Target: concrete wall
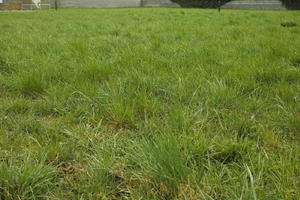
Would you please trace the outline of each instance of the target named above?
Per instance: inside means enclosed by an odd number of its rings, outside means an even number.
[[[58,4],[59,7],[64,8],[106,8],[127,7],[141,7],[142,5],[146,7],[179,7],[179,5],[175,3],[170,0],[57,0]],[[52,7],[54,7],[54,1],[56,0],[51,0]]]
[[[170,0],[142,0],[142,5],[145,7],[180,7],[180,5]]]
[[[66,8],[105,8],[124,7],[140,7],[141,5],[141,1],[139,0],[58,0],[59,4],[59,7]]]
[[[212,3],[215,2],[215,3],[220,2],[222,3],[222,8],[245,9],[300,9],[300,0],[57,0],[59,7],[64,8],[105,8],[128,7],[142,7],[140,6],[149,7],[197,7],[201,8],[206,7],[213,8]],[[32,1],[30,0],[3,0],[4,4],[0,4],[0,9],[9,9],[8,2],[23,1]],[[50,3],[53,8],[55,0],[40,0],[44,3]],[[210,6],[205,6],[208,2]],[[197,4],[194,3],[197,2]]]
[[[0,3],[0,10],[25,10],[38,9],[38,7],[34,4],[32,0],[2,0],[3,3]],[[43,8],[49,8],[49,3],[53,0],[40,0],[42,9]]]
[[[286,8],[282,2],[283,1],[277,0],[233,0],[222,6],[222,8],[235,9],[249,9],[266,10],[282,10],[286,9]]]

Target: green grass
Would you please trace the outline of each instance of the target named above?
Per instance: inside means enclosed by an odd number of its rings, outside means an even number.
[[[225,10],[218,14],[216,10],[186,9],[158,9],[70,9],[55,11],[40,11],[22,13],[0,12],[0,199],[184,199],[188,200],[205,199],[258,199],[271,200],[276,199],[295,200],[300,198],[300,66],[300,11],[241,11]],[[294,27],[281,27],[286,21],[298,24]]]
[[[57,184],[57,173],[53,166],[46,166],[41,163],[36,163],[32,160],[27,160],[22,162],[22,164],[10,163],[8,164],[4,162],[0,164],[0,199],[14,200],[15,199],[43,199],[50,196],[55,190]]]

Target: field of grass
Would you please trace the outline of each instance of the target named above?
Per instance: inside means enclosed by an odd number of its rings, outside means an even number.
[[[212,200],[239,199],[252,200],[298,200],[300,196],[300,11],[223,11],[219,14],[214,10],[188,9],[158,9],[68,9],[64,10],[18,13],[0,13],[0,200],[33,199],[180,199],[192,200],[203,199]],[[297,27],[282,27],[280,23],[295,22]]]

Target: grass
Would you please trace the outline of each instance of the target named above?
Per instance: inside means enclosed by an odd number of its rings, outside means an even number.
[[[19,164],[9,162],[9,164],[5,163],[1,163],[0,168],[0,198],[3,199],[13,200],[14,199],[43,199],[47,197],[51,196],[56,187],[57,181],[57,173],[54,167],[46,166],[41,163],[37,163],[33,160],[27,160]]]
[[[243,11],[225,10],[218,14],[215,10],[150,8],[146,9],[69,9],[54,11],[40,11],[21,13],[0,13],[0,199],[208,199],[278,199],[295,200],[300,198],[299,134],[300,130],[300,16],[298,11]],[[287,21],[299,26],[287,27],[280,26]]]

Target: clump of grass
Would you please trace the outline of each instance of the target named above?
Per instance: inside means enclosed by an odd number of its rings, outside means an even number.
[[[114,172],[111,167],[106,165],[110,162],[105,161],[106,163],[94,159],[90,164],[86,172],[79,175],[79,184],[77,184],[80,193],[89,198],[94,198],[98,197],[105,198],[120,198],[121,196],[125,197],[127,192],[122,189],[123,186],[125,189],[124,182],[124,178],[118,174]]]
[[[31,134],[38,133],[36,134],[43,133],[44,127],[42,123],[38,121],[30,119],[26,119],[28,120],[24,120],[22,123],[18,124],[19,131],[22,133]]]
[[[77,181],[70,184],[77,190],[79,194],[86,198],[93,199],[101,198],[102,199],[115,199],[127,197],[130,195],[128,190],[129,186],[128,183],[129,183],[128,179],[123,171],[121,171],[122,167],[122,164],[116,154],[117,149],[112,149],[108,150],[108,143],[111,141],[106,141],[94,147],[90,150],[94,153],[92,156],[86,154],[86,161],[88,161],[83,170],[79,171],[76,176]]]
[[[21,77],[19,84],[19,88],[21,92],[24,96],[31,97],[35,98],[39,96],[43,93],[45,92],[46,84],[42,74],[35,72],[33,73],[27,73]]]
[[[23,162],[18,164],[10,162],[6,163],[4,162],[0,163],[0,199],[10,200],[21,199],[50,199],[54,192],[58,184],[57,173],[54,168],[37,162],[33,160],[27,160]]]
[[[77,149],[79,148],[77,144],[73,142],[57,142],[52,141],[51,143],[46,145],[42,148],[40,146],[38,153],[42,154],[40,155],[45,155],[45,160],[50,163],[57,165],[61,165],[66,163],[70,163],[76,160],[77,158]]]
[[[3,109],[4,109],[6,114],[12,114],[10,115],[19,114],[24,114],[30,111],[30,103],[24,99],[20,98],[22,99],[17,99],[13,101],[10,101],[3,105]]]
[[[80,81],[90,81],[96,83],[102,83],[109,80],[111,78],[112,74],[112,70],[110,66],[103,66],[100,64],[87,64],[77,69],[76,76]]]
[[[8,75],[13,73],[14,71],[15,73],[15,70],[7,61],[0,57],[0,74],[3,74]]]
[[[213,161],[222,162],[220,163],[226,164],[235,162],[236,163],[241,162],[242,164],[242,159],[247,157],[247,151],[251,151],[251,146],[248,142],[239,143],[240,140],[236,141],[222,138],[217,138],[212,145],[209,151],[208,152],[209,158]]]
[[[172,198],[176,197],[179,191],[181,185],[188,184],[192,171],[188,166],[188,159],[181,150],[178,140],[172,134],[167,136],[161,136],[151,140],[144,139],[134,144],[128,155],[128,157],[134,167],[138,167],[142,171],[142,175],[141,180],[146,179],[145,185],[149,181],[151,186],[155,188],[161,195],[167,197]]]

